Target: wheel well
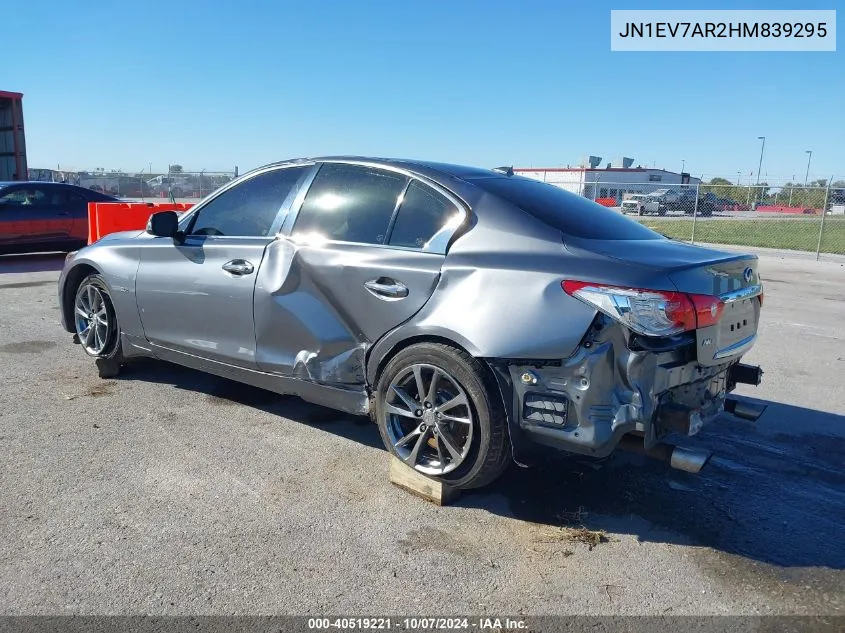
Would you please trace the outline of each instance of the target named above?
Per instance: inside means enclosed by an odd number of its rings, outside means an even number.
[[[62,309],[68,331],[72,331],[74,321],[73,308],[73,299],[83,279],[93,273],[100,273],[97,269],[87,264],[80,264],[72,269],[68,274],[64,287],[62,299]]]
[[[464,347],[454,341],[447,338],[433,335],[418,335],[403,340],[398,343],[385,354],[378,363],[375,374],[374,383],[368,386],[374,391],[383,370],[393,357],[394,358],[401,351],[413,345],[424,343],[437,343],[455,347],[467,353],[469,353]]]

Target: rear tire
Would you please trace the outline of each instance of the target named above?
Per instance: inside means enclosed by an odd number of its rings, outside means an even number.
[[[510,447],[505,410],[496,385],[481,362],[456,347],[437,343],[421,343],[402,350],[387,363],[378,380],[375,398],[376,419],[382,439],[388,451],[420,473],[461,489],[481,488],[500,476],[510,463]]]
[[[92,273],[81,280],[74,297],[73,311],[76,336],[87,355],[94,357],[100,378],[113,378],[119,374],[123,363],[123,353],[119,327],[116,314],[107,285],[101,275]]]

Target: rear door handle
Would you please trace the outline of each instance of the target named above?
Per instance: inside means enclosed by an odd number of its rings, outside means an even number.
[[[222,266],[223,270],[237,276],[241,276],[251,274],[254,270],[254,266],[249,261],[241,259],[233,259]]]
[[[383,299],[392,300],[400,299],[408,296],[409,292],[408,288],[400,282],[384,277],[365,282],[364,285],[370,292],[379,298]]]

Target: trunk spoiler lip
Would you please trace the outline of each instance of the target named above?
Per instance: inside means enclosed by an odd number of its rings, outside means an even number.
[[[563,243],[564,249],[570,252],[581,250],[585,251],[595,256],[611,259],[625,265],[639,267],[670,274],[687,270],[743,260],[750,261],[758,261],[759,257],[755,253],[747,252],[734,252],[712,249],[706,246],[690,244],[667,238],[655,240],[591,240],[584,238],[575,239],[563,234]],[[713,256],[703,261],[681,263],[674,265],[657,264],[644,261],[632,261],[604,249],[600,250],[595,250],[589,247],[591,242],[598,242],[605,246],[615,242],[622,244],[633,242],[670,242],[690,247],[709,251]]]

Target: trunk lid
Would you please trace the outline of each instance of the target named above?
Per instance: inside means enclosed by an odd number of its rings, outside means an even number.
[[[720,318],[715,324],[697,329],[696,334],[698,362],[703,365],[718,365],[736,360],[754,344],[759,323],[762,287],[758,270],[758,257],[752,254],[731,253],[669,240],[579,240],[577,245],[567,240],[567,244],[605,256],[623,263],[662,272],[680,292],[717,297],[724,303]]]

